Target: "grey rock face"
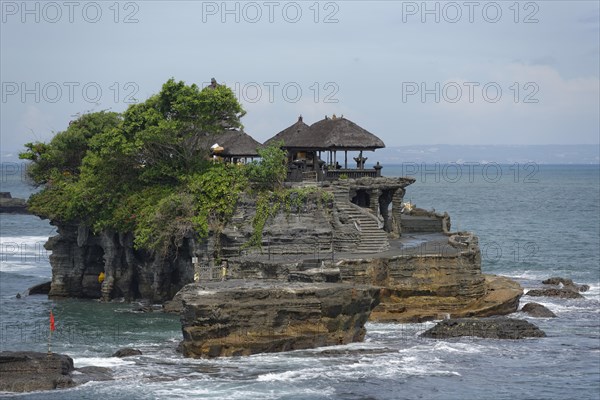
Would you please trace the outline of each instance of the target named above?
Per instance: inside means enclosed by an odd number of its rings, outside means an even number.
[[[546,337],[545,333],[536,326],[524,320],[514,319],[503,317],[498,318],[486,318],[480,319],[476,318],[450,319],[439,322],[437,325],[423,333],[422,337],[438,339],[444,339],[457,337],[470,336],[495,339],[521,339],[531,337]]]
[[[52,282],[49,296],[57,297],[101,298],[107,300],[123,297],[129,300],[143,298],[158,301],[170,300],[180,288],[193,280],[193,268],[191,262],[192,255],[197,245],[192,239],[186,239],[177,256],[163,260],[133,248],[133,240],[130,234],[120,234],[112,232],[104,232],[95,236],[87,228],[74,225],[58,224],[58,236],[51,237],[45,245],[46,249],[51,250],[50,261],[52,268]],[[105,274],[105,279],[101,284],[98,278],[101,272]]]
[[[28,392],[33,391],[48,390],[71,387],[75,385],[70,375],[74,370],[73,361],[69,356],[54,353],[50,354],[33,352],[0,352],[0,391],[19,392]]]
[[[531,302],[526,304],[522,307],[521,311],[524,312],[533,317],[544,318],[554,318],[557,316],[553,312],[546,307],[538,303]]]
[[[132,348],[123,348],[118,350],[111,356],[120,358],[138,355],[142,355],[142,353],[140,350]]]
[[[589,285],[578,285],[574,283],[571,279],[559,277],[552,277],[541,282],[547,285],[553,285],[562,286],[562,288],[576,292],[584,292],[589,290]]]
[[[540,297],[555,297],[562,298],[573,299],[584,298],[581,294],[575,291],[568,289],[546,288],[548,289],[537,289],[529,290],[526,294],[527,296]]]
[[[48,295],[51,287],[51,281],[49,281],[31,287],[27,289],[27,293],[30,295]]]

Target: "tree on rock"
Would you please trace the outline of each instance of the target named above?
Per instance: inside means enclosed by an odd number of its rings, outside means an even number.
[[[59,222],[70,222],[87,225],[97,232],[108,229],[117,232],[134,232],[137,246],[165,255],[196,226],[196,234],[205,234],[204,225],[197,216],[202,214],[194,202],[191,177],[197,177],[210,172],[213,167],[209,159],[209,147],[214,137],[228,130],[243,127],[240,120],[245,113],[231,89],[223,85],[201,89],[194,84],[190,85],[170,79],[162,87],[161,91],[141,103],[132,105],[122,114],[104,111],[82,115],[63,132],[59,133],[48,143],[28,143],[19,157],[32,161],[27,171],[34,183],[46,185],[43,190],[30,198],[29,208],[32,212]],[[216,201],[228,200],[231,206],[233,196],[219,196]],[[222,187],[223,191],[240,191],[238,186]],[[162,234],[152,234],[157,228]]]
[[[116,128],[122,121],[121,116],[115,112],[100,111],[79,116],[76,120],[70,122],[68,128],[64,131],[57,133],[49,143],[38,142],[24,144],[26,150],[19,155],[21,159],[33,161],[29,166],[27,173],[31,180],[37,185],[45,184],[54,176],[61,175],[70,176],[79,175],[82,161],[89,147],[90,140],[96,135]]]

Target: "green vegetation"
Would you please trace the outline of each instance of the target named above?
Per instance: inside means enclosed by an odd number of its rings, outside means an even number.
[[[287,152],[281,149],[283,142],[276,142],[258,151],[261,158],[261,162],[254,162],[249,165],[249,175],[256,189],[269,190],[279,190],[282,186],[287,174]]]
[[[264,191],[260,193],[257,199],[256,214],[252,222],[253,230],[252,236],[247,244],[250,247],[261,247],[262,243],[264,227],[268,219],[276,215],[279,211],[283,211],[288,215],[292,212],[300,213],[311,195],[316,197],[317,203],[320,207],[326,205],[333,201],[333,196],[329,193],[315,187],[305,187],[299,188],[283,189],[271,191]]]
[[[123,121],[118,113],[101,111],[93,114],[86,114],[71,122],[66,130],[55,135],[50,144],[40,143],[28,143],[24,145],[27,150],[21,154],[21,158],[33,161],[29,168],[28,173],[33,182],[38,185],[47,183],[51,178],[61,174],[67,177],[79,174],[82,161],[88,149],[89,140],[98,134],[116,128]]]
[[[110,230],[117,232],[133,232],[135,246],[165,257],[176,252],[184,238],[194,235],[200,239],[212,233],[216,240],[215,257],[220,258],[220,234],[233,215],[240,194],[246,190],[258,197],[258,210],[254,223],[255,231],[248,245],[260,246],[262,231],[268,218],[281,209],[299,208],[308,195],[302,190],[287,190],[282,187],[287,173],[286,153],[276,144],[260,150],[261,160],[245,166],[211,162],[209,146],[226,130],[242,127],[240,120],[245,112],[230,89],[222,85],[203,89],[170,79],[162,87],[160,92],[141,103],[132,105],[122,114],[103,111],[81,115],[48,143],[27,143],[20,157],[32,161],[28,168],[28,174],[35,184],[44,186],[43,190],[29,198],[29,209],[36,214],[61,223],[86,224],[95,232]]]

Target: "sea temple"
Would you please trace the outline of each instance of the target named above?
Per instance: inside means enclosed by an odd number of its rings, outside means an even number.
[[[407,187],[415,182],[412,178],[383,176],[384,167],[376,159],[376,150],[386,146],[380,138],[346,118],[333,115],[308,126],[302,117],[261,145],[245,132],[233,130],[221,135],[211,148],[214,161],[238,164],[248,163],[257,158],[262,147],[275,144],[287,153],[287,177],[284,187],[292,193],[287,205],[262,202],[251,192],[243,192],[238,198],[233,215],[226,224],[202,240],[186,235],[175,256],[166,259],[135,249],[131,235],[109,231],[93,233],[88,227],[56,222],[59,234],[47,241],[53,273],[50,296],[113,299],[146,299],[165,304],[166,309],[181,312],[183,335],[182,352],[191,357],[242,355],[346,343],[363,339],[366,320],[406,322],[469,316],[488,316],[515,312],[522,292],[520,286],[507,278],[482,274],[478,238],[469,232],[452,232],[449,216],[416,208],[403,201]],[[247,246],[253,237],[256,245]]]

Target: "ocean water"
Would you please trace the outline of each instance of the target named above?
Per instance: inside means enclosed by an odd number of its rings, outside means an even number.
[[[52,308],[57,326],[52,342],[52,350],[72,356],[76,367],[92,365],[110,367],[114,372],[114,381],[92,382],[67,390],[3,396],[30,399],[186,399],[357,399],[600,399],[600,170],[598,166],[509,165],[483,164],[478,166],[407,163],[383,168],[384,176],[412,175],[418,181],[407,189],[406,198],[420,207],[450,213],[454,229],[474,231],[480,237],[484,272],[514,277],[525,289],[541,286],[540,281],[551,276],[564,276],[591,287],[581,300],[522,297],[521,305],[531,300],[544,304],[559,316],[554,319],[531,318],[519,312],[515,316],[533,322],[546,332],[548,337],[518,341],[465,338],[446,340],[421,339],[418,334],[435,324],[367,324],[368,335],[363,343],[291,352],[212,360],[187,360],[174,351],[182,336],[177,316],[134,312],[134,304],[74,300],[49,300],[44,296],[14,297],[30,286],[50,279],[51,273],[44,241],[56,231],[49,223],[32,216],[0,215],[0,350],[48,350],[48,313]],[[2,165],[2,190],[24,198],[33,191],[11,167]],[[138,347],[144,355],[122,359],[110,357],[120,347]]]

